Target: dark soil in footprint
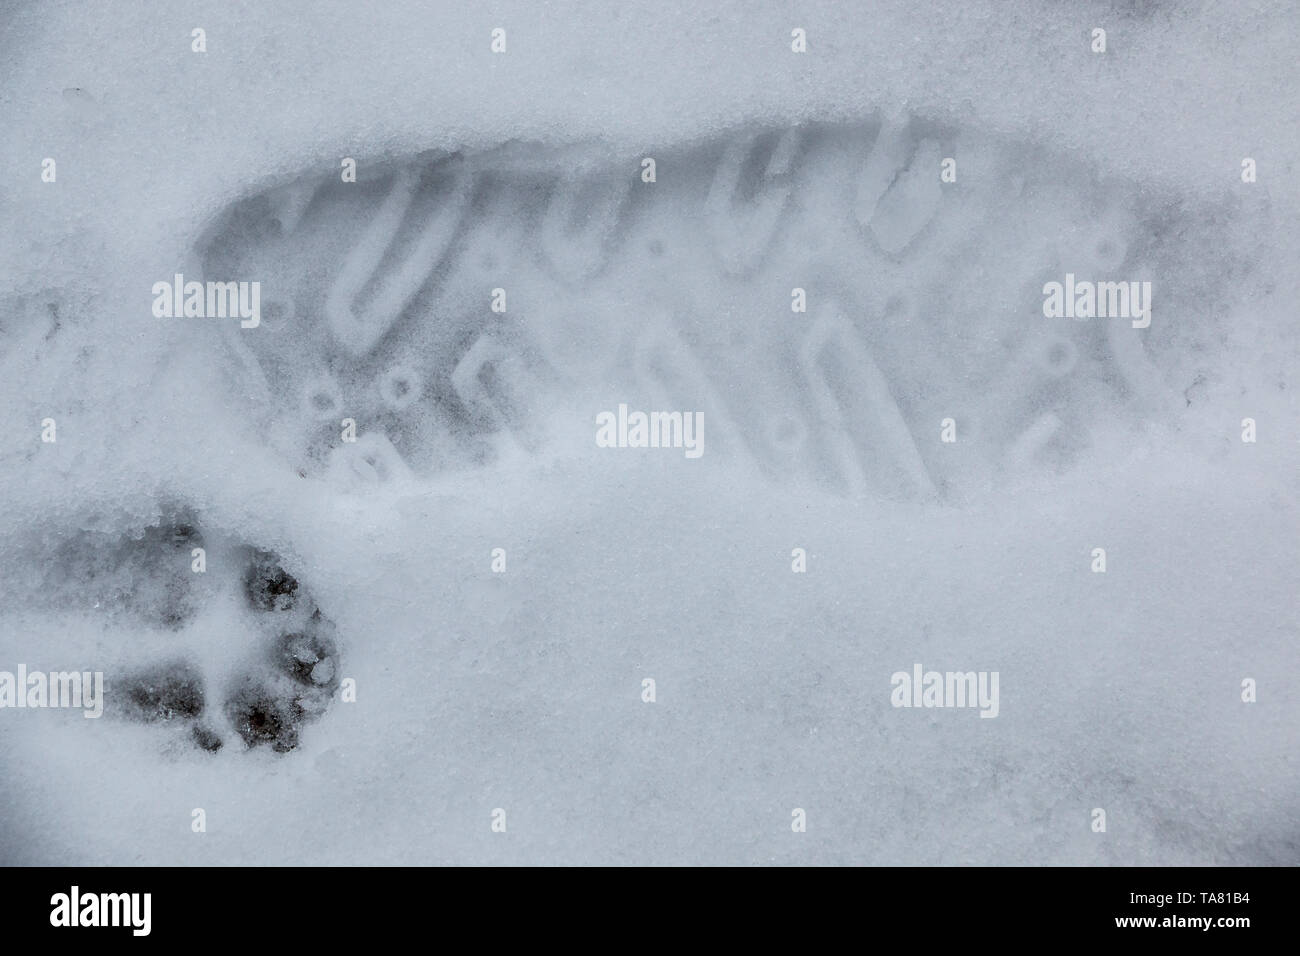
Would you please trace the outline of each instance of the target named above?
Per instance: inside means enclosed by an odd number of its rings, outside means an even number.
[[[265,551],[255,550],[244,576],[245,594],[251,607],[255,610],[267,612],[292,610],[299,601],[299,582],[281,566],[275,555]]]
[[[201,675],[187,662],[169,662],[132,675],[124,683],[124,699],[127,712],[136,719],[149,722],[196,718],[203,712],[205,700]]]
[[[297,748],[299,740],[299,728],[303,715],[293,704],[292,699],[276,693],[274,689],[250,681],[232,694],[226,705],[227,716],[236,732],[249,748],[269,743],[276,752],[285,753]]]
[[[108,698],[123,716],[146,724],[182,724],[194,747],[212,753],[222,749],[230,729],[250,748],[268,744],[277,752],[290,752],[298,746],[303,725],[323,715],[339,682],[339,655],[334,626],[320,611],[309,592],[272,551],[248,547],[236,549],[234,566],[222,550],[215,563],[210,555],[205,574],[195,574],[191,566],[193,548],[203,547],[203,537],[191,516],[183,510],[133,536],[112,536],[96,532],[79,532],[62,543],[50,588],[58,590],[52,599],[67,604],[86,604],[118,616],[135,628],[182,632],[198,614],[206,597],[225,589],[239,589],[249,609],[243,623],[266,636],[259,652],[233,684],[220,707],[208,707],[205,676],[180,648],[113,681]]]
[[[224,742],[221,737],[209,728],[201,724],[197,724],[193,727],[192,736],[195,744],[201,749],[214,753],[222,748]]]
[[[226,699],[225,710],[228,720],[249,749],[267,744],[276,752],[286,753],[298,747],[301,725],[319,717],[327,709],[334,689],[338,686],[339,659],[333,624],[318,610],[310,594],[270,551],[253,550],[243,577],[244,594],[251,608],[259,614],[285,615],[280,633],[267,650],[266,657],[239,680]]]
[[[50,566],[49,580],[41,593],[58,606],[84,607],[140,625],[174,631],[185,627],[197,614],[203,596],[197,581],[202,577],[192,571],[192,549],[203,547],[203,539],[188,514],[181,511],[143,530],[138,537],[119,537],[85,530],[62,542]]]
[[[312,688],[332,689],[337,683],[337,647],[331,635],[332,627],[317,610],[303,631],[286,634],[281,640],[279,660],[280,666],[299,683]]]

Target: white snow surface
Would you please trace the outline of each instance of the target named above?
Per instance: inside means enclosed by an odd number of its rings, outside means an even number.
[[[54,711],[0,711],[0,862],[16,864],[638,863],[1173,864],[1300,863],[1300,563],[1297,269],[1300,14],[1292,3],[675,3],[193,3],[13,3],[0,20],[0,430],[0,668],[111,668],[165,652],[166,636],[141,634],[68,597],[38,600],[45,555],[80,529],[136,535],[173,502],[185,503],[214,535],[278,551],[336,624],[357,703],[335,703],[292,754],[195,751],[154,728]],[[153,318],[144,290],[177,272],[201,273],[194,243],[232,202],[354,155],[361,163],[520,141],[549,147],[581,142],[646,155],[750,126],[907,115],[979,132],[1085,164],[1102,178],[1183,197],[1189,209],[1229,209],[1239,225],[1197,239],[1206,256],[1169,282],[1207,271],[1231,284],[1227,259],[1250,261],[1195,361],[1213,372],[1207,394],[1168,427],[1102,423],[1068,473],[1034,474],[961,504],[842,498],[812,487],[779,492],[723,456],[655,461],[581,448],[356,496],[295,475],[262,442],[220,329]],[[1001,715],[891,708],[888,676],[918,661],[928,668],[1001,672]],[[248,650],[236,609],[208,604],[186,640],[217,669]],[[20,309],[51,296],[63,304],[57,326]],[[509,573],[487,573],[491,548],[508,549]],[[1088,52],[1092,27],[1108,29],[1109,55]],[[791,28],[807,29],[809,54],[789,53]],[[1108,573],[1088,573],[1089,551],[1106,547]],[[809,573],[790,573],[791,548],[808,549]],[[1259,183],[1239,182],[1243,156],[1258,160]],[[57,445],[39,443],[44,417],[59,421]],[[492,56],[489,32],[507,29],[508,54]],[[58,159],[57,186],[39,180],[45,156]],[[1259,442],[1240,442],[1241,418],[1258,421]],[[189,30],[202,26],[209,52],[190,53]],[[808,833],[790,832],[793,807],[808,810]],[[1107,809],[1108,833],[1090,832],[1093,807]],[[1239,699],[1245,677],[1259,681],[1258,704]],[[642,678],[656,679],[658,703],[641,703]],[[495,807],[508,810],[507,834],[488,827]],[[190,832],[196,807],[206,810],[207,833]]]

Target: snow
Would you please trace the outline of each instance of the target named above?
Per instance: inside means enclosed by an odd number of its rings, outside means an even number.
[[[366,12],[338,3],[18,4],[0,26],[0,411],[0,668],[129,670],[184,654],[208,675],[211,705],[268,638],[234,591],[203,582],[183,631],[138,624],[170,600],[166,575],[147,563],[112,569],[103,601],[84,568],[181,510],[200,524],[212,581],[234,579],[245,547],[277,553],[335,626],[342,664],[316,663],[322,681],[355,679],[356,702],[334,701],[290,755],[228,744],[209,755],[175,729],[57,711],[0,711],[0,863],[987,863],[1172,864],[1300,862],[1297,444],[1297,78],[1300,20],[1292,4],[916,3],[686,4],[671,2],[458,5],[399,1]],[[565,203],[533,210],[567,296],[547,302],[541,281],[497,279],[478,252],[517,257],[512,193],[475,207],[465,191],[425,234],[401,234],[396,250],[435,259],[462,217],[475,220],[460,284],[535,302],[533,335],[556,377],[504,399],[480,368],[510,361],[521,328],[504,319],[454,371],[473,421],[454,427],[429,415],[335,448],[314,473],[298,436],[314,413],[331,422],[370,382],[313,365],[316,342],[289,338],[265,367],[234,319],[156,320],[147,306],[154,281],[204,273],[202,246],[235,202],[265,192],[285,231],[336,228],[312,207],[303,172],[336,183],[342,157],[359,160],[358,196],[375,197],[374,229],[317,325],[366,354],[399,304],[419,300],[420,278],[394,266],[374,288],[364,283],[418,190],[399,160],[460,150],[526,178],[572,156]],[[789,287],[817,281],[764,269],[743,280],[752,296],[784,297],[771,321],[738,298],[686,335],[672,303],[636,297],[649,286],[698,303],[722,288],[694,255],[720,229],[725,267],[744,276],[774,206],[727,226],[749,135],[813,121],[901,130],[910,116],[934,126],[915,153],[887,138],[842,200],[888,255],[860,298],[879,320],[866,330],[813,294],[803,352],[723,369],[687,365],[691,353],[788,320]],[[1156,291],[1151,329],[1097,320],[1094,335],[1049,323],[1009,338],[991,315],[1042,281],[1105,277],[1132,253]],[[617,406],[670,409],[673,390],[705,382],[706,453],[698,460],[595,448],[594,413]],[[889,675],[913,667],[1000,672],[1000,714],[891,708]],[[680,238],[676,273],[621,247],[598,283],[593,262],[644,156],[655,156],[666,205],[637,211],[646,233]],[[883,455],[855,479],[851,440],[810,466],[801,429],[843,415],[837,380],[872,398],[860,412]],[[968,446],[919,443],[907,422],[939,420],[954,407],[959,435],[1005,444],[1011,466],[990,474]],[[682,236],[690,156],[737,151],[726,190],[699,189],[702,229]],[[840,160],[779,137],[763,179],[781,195],[792,168],[811,183]],[[427,372],[414,358],[383,354],[371,399],[396,414]],[[753,462],[730,437],[753,427],[789,443],[789,465]],[[532,422],[533,447],[474,430],[504,406]],[[964,194],[951,202],[922,176],[955,143]],[[620,393],[629,367],[648,381],[668,356],[683,377],[658,395]],[[836,195],[803,189],[798,209],[814,225],[842,214]],[[829,230],[776,238],[779,256],[823,241],[833,261],[847,240]],[[422,355],[447,347],[460,328],[429,322],[413,334]],[[591,207],[595,240],[565,244],[570,210]],[[1057,247],[1061,271],[1040,276],[1022,249]],[[632,355],[610,327],[614,322],[646,328]],[[935,455],[949,454],[945,489],[929,486]],[[268,420],[264,395],[281,388],[293,399]],[[790,393],[786,364],[822,386]],[[1043,397],[1071,382],[1068,415]],[[507,29],[508,53],[490,53],[490,30]],[[1088,50],[1095,26],[1107,28],[1108,54]],[[807,30],[808,54],[790,53],[792,28]],[[792,548],[808,551],[808,573],[791,574]],[[1092,808],[1107,809],[1108,833],[1089,830]],[[808,810],[808,833],[790,832],[794,807]],[[1108,573],[1090,573],[1093,548],[1106,548]],[[1258,160],[1259,182],[1240,181],[1245,156]],[[57,159],[57,183],[40,181],[42,158]],[[207,53],[190,52],[192,28],[206,29]],[[1246,677],[1259,681],[1259,703],[1241,702]],[[506,549],[508,571],[491,573],[491,549]],[[1258,443],[1239,440],[1245,417],[1258,422]],[[488,827],[495,807],[507,809],[507,833]],[[412,464],[396,446],[435,450]],[[542,373],[518,367],[500,389]],[[59,440],[38,440],[48,416]]]

